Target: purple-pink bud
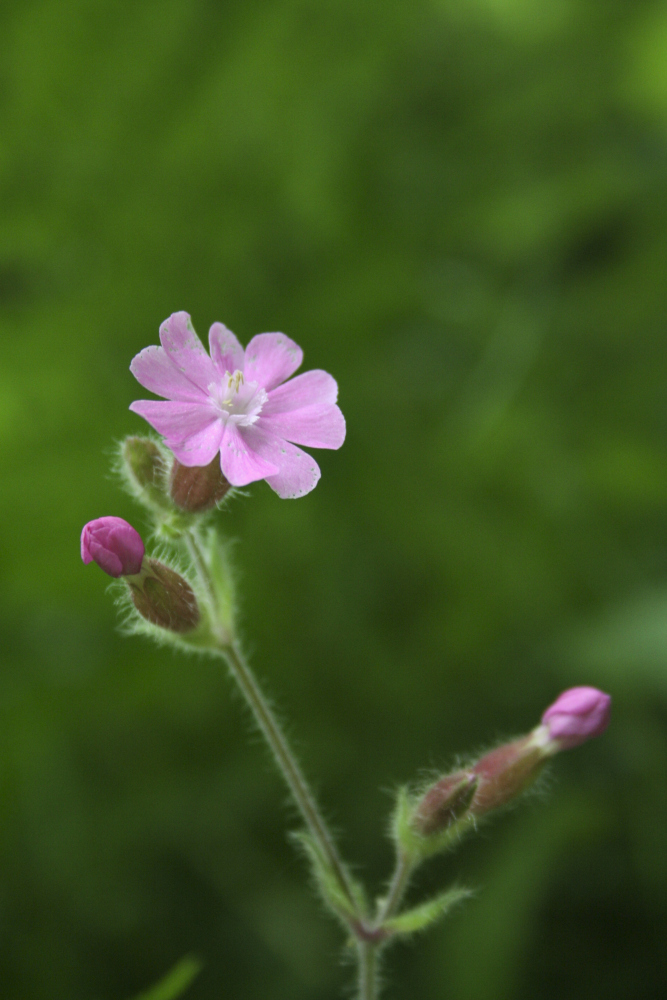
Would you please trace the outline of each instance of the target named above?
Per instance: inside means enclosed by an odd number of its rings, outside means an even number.
[[[84,526],[81,537],[81,557],[85,564],[95,561],[108,575],[116,578],[121,576],[138,574],[141,570],[145,550],[143,542],[139,534],[128,522],[119,517],[109,516],[90,521]]]
[[[543,715],[541,722],[547,727],[550,739],[558,744],[558,749],[565,749],[574,747],[593,737],[600,735],[607,728],[610,718],[611,697],[605,693],[592,687],[582,686],[569,689],[562,693]]]

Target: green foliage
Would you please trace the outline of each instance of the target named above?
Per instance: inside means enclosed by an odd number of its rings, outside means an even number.
[[[312,836],[306,831],[292,832],[291,837],[302,849],[310,865],[314,886],[325,905],[341,920],[346,931],[349,929],[349,918],[355,918],[355,909],[351,902],[341,890],[339,883],[327,859]],[[356,880],[350,878],[350,883],[358,909],[362,913],[367,912],[367,904],[363,889]]]
[[[176,1000],[184,994],[201,970],[201,962],[192,956],[185,956],[157,983],[147,991],[143,992],[136,996],[134,1000]]]
[[[407,855],[419,854],[423,838],[412,829],[411,821],[416,805],[415,798],[407,787],[400,787],[396,794],[396,802],[391,820],[390,832],[396,846],[397,852],[404,851]]]
[[[453,887],[437,896],[386,921],[383,926],[395,935],[407,936],[425,930],[447,915],[456,904],[471,896],[470,890],[458,887]]]

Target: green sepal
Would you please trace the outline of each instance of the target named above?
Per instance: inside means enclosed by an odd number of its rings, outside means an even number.
[[[194,956],[185,956],[157,983],[152,987],[136,996],[133,1000],[175,1000],[183,994],[189,987],[202,968],[201,962]]]
[[[418,800],[405,785],[398,789],[395,809],[392,818],[390,832],[398,851],[408,856],[416,864],[434,855],[450,848],[460,840],[463,833],[473,825],[470,816],[465,816],[439,834],[424,835],[415,830],[413,822]]]
[[[234,635],[235,593],[233,572],[231,568],[228,553],[229,544],[223,541],[214,528],[209,528],[206,533],[203,547],[216,599],[216,612],[219,621],[227,630],[230,635]]]
[[[454,887],[422,904],[385,921],[382,926],[393,935],[400,935],[405,936],[425,930],[447,914],[456,904],[472,895],[471,891],[461,887]]]
[[[167,484],[170,466],[173,457],[160,441],[153,438],[133,435],[128,437],[121,442],[119,447],[117,468],[128,491],[142,504],[160,517],[173,510],[174,506],[168,494]]]
[[[171,544],[180,541],[185,533],[196,528],[202,519],[202,515],[194,514],[172,508],[157,518],[155,536],[161,541]]]
[[[134,603],[131,594],[130,578],[122,578],[113,582],[108,589],[115,597],[115,603],[119,608],[122,616],[120,631],[126,635],[142,635],[154,641],[158,646],[171,646],[186,651],[201,651],[216,648],[218,640],[205,597],[196,585],[188,581],[196,597],[201,615],[199,622],[191,631],[179,632],[158,625],[142,616]]]
[[[399,852],[413,858],[421,854],[421,842],[425,839],[413,829],[411,823],[416,803],[407,786],[401,786],[397,793],[395,808],[392,816],[390,832]]]
[[[357,921],[367,913],[367,903],[363,887],[346,873],[353,899],[349,898],[340,885],[337,875],[315,839],[306,831],[294,831],[290,836],[302,848],[310,864],[312,876],[317,890],[323,901],[348,929],[351,921]]]

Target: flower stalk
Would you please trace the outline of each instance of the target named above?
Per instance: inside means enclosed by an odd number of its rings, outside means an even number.
[[[315,370],[291,378],[303,359],[300,347],[280,333],[258,334],[244,350],[234,335],[218,322],[209,331],[210,355],[198,338],[186,313],[174,313],[160,328],[160,346],[146,348],[132,361],[131,370],[141,384],[163,400],[140,400],[130,406],[163,436],[163,441],[131,436],[121,445],[119,466],[127,488],[152,516],[153,537],[161,542],[159,559],[147,554],[140,534],[120,517],[103,517],[85,524],[80,541],[83,563],[94,562],[120,585],[131,629],[182,649],[204,651],[223,659],[242,694],[271,753],[306,827],[293,835],[305,853],[323,901],[344,926],[357,961],[357,1000],[378,1000],[381,987],[379,970],[382,953],[392,942],[429,928],[471,893],[456,885],[406,909],[403,903],[414,871],[431,856],[450,848],[483,817],[515,800],[534,781],[549,758],[602,733],[609,722],[610,697],[594,688],[580,687],[563,692],[542,716],[541,723],[529,733],[496,748],[419,790],[400,788],[390,828],[397,862],[386,892],[371,913],[363,888],[350,875],[299,763],[259,683],[242,652],[234,629],[234,593],[225,544],[210,522],[213,512],[234,489],[262,479],[283,499],[303,496],[315,487],[321,473],[313,458],[298,446],[338,449],[345,438],[345,421],[337,405],[337,384],[326,372]]]
[[[429,857],[451,846],[481,818],[515,800],[534,780],[549,757],[602,733],[609,722],[609,696],[590,687],[566,690],[545,712],[539,725],[530,733],[493,749],[468,766],[444,775],[418,795],[405,788],[399,792],[392,827],[397,862],[386,892],[371,915],[363,891],[349,873],[301,767],[261,687],[241,651],[234,629],[233,590],[224,548],[214,528],[205,528],[206,512],[190,512],[191,522],[172,520],[168,507],[147,496],[161,535],[180,554],[173,567],[146,555],[142,539],[133,527],[120,518],[102,518],[87,524],[82,533],[81,549],[84,562],[95,561],[109,576],[122,577],[136,612],[152,634],[186,648],[205,650],[223,659],[246,701],[307,829],[295,836],[305,851],[323,899],[350,934],[357,966],[357,1000],[378,1000],[381,990],[380,963],[384,950],[395,941],[430,927],[470,893],[456,886],[406,910],[403,902],[413,873]],[[170,479],[163,475],[161,488],[168,491]],[[172,524],[171,533],[163,534],[166,523]]]
[[[260,731],[264,737],[277,765],[307,827],[337,880],[339,890],[349,905],[350,911],[360,918],[358,902],[344,866],[312,792],[295,755],[253,672],[243,656],[237,642],[230,636],[220,617],[214,584],[201,549],[193,532],[187,532],[185,536],[187,545],[211,608],[211,615],[218,638],[218,651],[226,661],[231,674],[241,691]]]
[[[382,928],[386,921],[393,917],[399,909],[417,863],[416,859],[405,851],[399,849],[397,852],[396,863],[387,894],[380,902],[375,925],[377,929]]]
[[[293,752],[253,673],[234,643],[227,646],[221,646],[220,650],[228,665],[232,675],[241,690],[268,745],[306,825],[328,862],[337,879],[339,889],[347,901],[352,911],[357,912],[358,903],[332,837],[327,828],[316,801]]]

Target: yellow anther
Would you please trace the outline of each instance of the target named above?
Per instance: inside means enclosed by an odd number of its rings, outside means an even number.
[[[238,392],[241,385],[244,384],[244,378],[243,374],[240,370],[236,370],[233,374],[228,374],[228,388],[233,389],[234,393]]]

